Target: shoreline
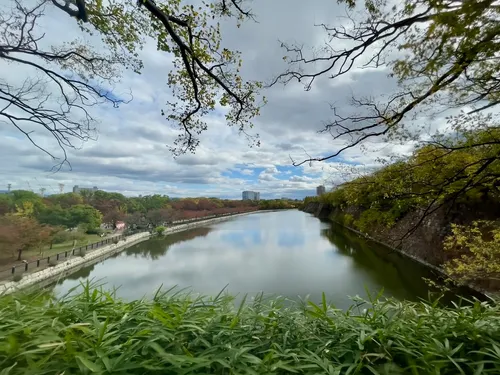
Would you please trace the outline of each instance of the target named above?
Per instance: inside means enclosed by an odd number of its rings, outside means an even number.
[[[83,268],[100,262],[138,243],[148,240],[154,236],[149,232],[142,232],[130,236],[116,244],[110,244],[89,252],[83,257],[76,255],[58,264],[27,275],[19,281],[7,281],[0,284],[0,296],[7,295],[26,289],[33,290],[42,288],[74,273]],[[283,210],[258,210],[213,218],[195,221],[184,224],[180,224],[166,229],[163,236],[188,230],[197,227],[229,220],[238,217],[258,213],[263,213]]]
[[[449,277],[444,271],[443,269],[413,255],[407,253],[384,242],[374,238],[367,234],[338,222],[329,218],[322,219],[317,216],[313,213],[305,211],[304,212],[311,215],[321,221],[325,221],[339,226],[346,229],[363,238],[367,240],[371,241],[388,249],[400,255],[424,266],[438,273],[443,277]],[[498,298],[498,296],[478,287],[471,284],[465,284],[461,286],[467,288],[471,291],[479,294],[491,301],[496,301]]]

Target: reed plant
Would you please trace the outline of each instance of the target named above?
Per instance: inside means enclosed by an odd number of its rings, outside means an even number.
[[[439,306],[439,302],[403,302],[376,296],[365,301],[355,297],[352,309],[342,311],[327,303],[325,296],[319,305],[308,301],[292,303],[282,298],[245,298],[237,305],[233,296],[223,293],[213,297],[202,297],[176,290],[158,291],[152,298],[126,302],[116,297],[116,293],[85,283],[77,294],[75,290],[58,300],[48,295],[15,295],[0,298],[0,375],[59,374],[372,374],[500,374],[500,310],[495,303],[472,301],[450,307]]]

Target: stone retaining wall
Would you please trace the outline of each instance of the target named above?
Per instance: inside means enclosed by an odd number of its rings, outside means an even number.
[[[126,237],[125,241],[121,241],[117,244],[111,244],[87,253],[84,257],[78,256],[74,256],[56,265],[25,276],[18,282],[12,281],[0,284],[0,295],[5,295],[10,294],[16,291],[27,289],[36,289],[44,287],[53,283],[87,266],[100,262],[113,255],[122,251],[126,248],[150,238],[151,234],[148,232],[143,232]],[[204,225],[216,223],[224,221],[240,216],[266,211],[253,211],[244,213],[198,221],[179,225],[166,229],[163,235],[168,235]]]

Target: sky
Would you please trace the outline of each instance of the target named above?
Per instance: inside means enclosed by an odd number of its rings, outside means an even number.
[[[95,186],[103,190],[120,192],[128,196],[152,194],[165,194],[173,197],[204,196],[240,199],[242,190],[260,191],[262,198],[300,198],[315,194],[316,185],[324,184],[328,189],[350,177],[349,170],[368,171],[379,166],[377,159],[410,152],[412,145],[396,145],[377,140],[365,144],[363,148],[350,149],[328,162],[320,162],[294,167],[291,160],[327,155],[341,147],[347,140],[332,140],[330,135],[317,133],[332,116],[331,103],[341,107],[353,96],[383,96],[393,91],[396,86],[386,70],[356,69],[338,80],[318,79],[310,91],[304,91],[302,84],[277,85],[263,92],[268,101],[250,132],[259,134],[261,147],[250,147],[246,138],[224,122],[224,109],[220,108],[206,118],[208,129],[200,138],[201,144],[195,153],[174,158],[167,148],[178,134],[160,114],[171,94],[165,81],[172,64],[170,55],[156,51],[155,41],[149,41],[139,55],[145,64],[141,75],[125,71],[120,82],[112,89],[115,96],[128,98],[132,92],[133,100],[116,108],[108,104],[91,108],[92,115],[99,120],[97,141],[90,141],[68,152],[71,170],[66,166],[57,172],[51,171],[54,161],[31,144],[27,139],[9,124],[0,123],[0,171],[4,185],[12,184],[12,189],[45,189],[48,194],[58,193],[60,183],[68,193],[74,185]],[[238,29],[233,21],[223,21],[222,26],[222,46],[242,51],[243,65],[242,78],[268,81],[286,69],[280,42],[295,42],[310,46],[322,46],[327,37],[322,29],[314,26],[322,23],[337,24],[344,19],[345,9],[330,0],[255,0],[249,3],[257,22],[247,21]],[[80,31],[75,21],[48,6],[37,30],[46,34],[43,42],[47,45],[70,41],[76,38],[95,44],[97,40]],[[11,83],[22,82],[30,72],[17,66],[0,62],[0,80]],[[57,147],[41,129],[34,129],[34,135],[57,154]]]

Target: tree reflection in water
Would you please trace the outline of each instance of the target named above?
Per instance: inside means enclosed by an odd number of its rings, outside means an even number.
[[[374,241],[368,240],[337,224],[332,224],[329,228],[321,230],[321,235],[328,239],[337,249],[340,253],[353,259],[355,267],[361,268],[382,285],[390,285],[402,292],[397,298],[405,298],[403,291],[409,291],[416,296],[425,300],[439,296],[444,292],[440,289],[432,289],[426,282],[424,278],[439,282],[442,276],[437,272],[397,252]],[[459,300],[460,296],[475,297],[481,299],[485,298],[465,287],[459,287],[449,291],[440,298],[443,303],[448,303]],[[396,283],[401,283],[405,285],[398,289]]]
[[[191,240],[198,237],[206,237],[212,229],[209,227],[201,227],[163,236],[155,237],[148,241],[142,242],[128,248],[123,251],[105,259],[117,258],[123,254],[129,256],[133,256],[137,258],[147,258],[153,260],[157,260],[159,257],[164,256],[172,245]],[[76,280],[89,277],[95,266],[101,262],[83,268],[65,278],[71,280]]]

